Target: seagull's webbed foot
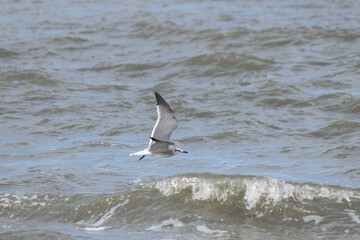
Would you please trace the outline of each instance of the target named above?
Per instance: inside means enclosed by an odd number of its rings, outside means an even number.
[[[145,156],[144,154],[138,161],[142,160]]]

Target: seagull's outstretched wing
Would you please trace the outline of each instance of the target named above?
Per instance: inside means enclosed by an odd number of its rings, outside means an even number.
[[[161,141],[166,142],[170,142],[170,136],[174,130],[175,130],[178,125],[177,120],[175,116],[173,111],[167,102],[156,92],[155,93],[157,109],[158,116],[157,121],[152,131],[151,138]],[[150,139],[150,145],[151,143],[152,139],[151,141]]]

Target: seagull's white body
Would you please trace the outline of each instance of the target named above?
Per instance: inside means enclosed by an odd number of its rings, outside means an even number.
[[[173,111],[166,101],[156,92],[155,93],[156,101],[158,117],[155,125],[152,131],[148,148],[141,151],[129,154],[132,156],[142,156],[139,160],[148,155],[154,157],[160,158],[172,156],[179,152],[184,153],[188,153],[177,147],[176,147],[174,143],[170,142],[170,137],[172,133],[178,125],[177,120],[175,116]]]
[[[156,144],[156,142],[152,141],[151,142],[148,148],[141,151],[135,152],[136,153],[131,153],[130,156],[150,156],[158,158],[164,158],[172,156],[176,154],[175,149],[175,145],[173,144],[164,144],[164,147],[159,148],[157,152],[156,151],[151,151],[151,146]],[[154,148],[152,149],[153,150],[154,150]]]

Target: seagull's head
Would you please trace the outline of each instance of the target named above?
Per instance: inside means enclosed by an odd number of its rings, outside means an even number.
[[[177,153],[186,153],[187,155],[188,152],[181,149],[177,147],[176,146],[174,150],[176,154]]]

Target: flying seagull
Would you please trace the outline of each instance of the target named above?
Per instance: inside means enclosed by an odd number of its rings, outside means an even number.
[[[150,138],[149,146],[145,149],[141,151],[129,154],[132,156],[141,156],[139,161],[147,155],[154,157],[161,158],[173,156],[177,153],[186,153],[188,152],[176,147],[174,143],[170,142],[170,136],[175,129],[178,125],[177,120],[173,111],[167,102],[156,92],[155,93],[156,101],[158,117],[155,125],[152,131]]]

